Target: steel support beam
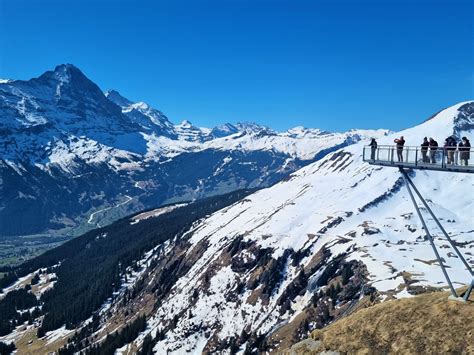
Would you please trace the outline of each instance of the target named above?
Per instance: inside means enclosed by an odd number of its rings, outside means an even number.
[[[474,276],[472,269],[462,254],[459,250],[454,242],[447,233],[427,203],[418,190],[413,182],[408,175],[404,175],[410,184],[424,206],[430,214],[439,228],[441,230],[445,237],[451,245],[454,250],[472,276]]]
[[[404,179],[406,188],[407,188],[409,195],[416,210],[419,218],[422,224],[424,230],[429,240],[435,255],[440,266],[451,291],[453,297],[458,298],[457,294],[447,272],[444,264],[442,259],[439,254],[434,242],[434,239],[430,233],[416,201],[412,191],[411,192],[410,184],[408,180],[409,178],[406,172],[403,168],[399,168],[400,172]]]

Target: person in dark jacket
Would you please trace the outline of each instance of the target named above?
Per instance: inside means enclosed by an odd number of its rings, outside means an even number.
[[[454,137],[453,136],[449,136],[445,141],[444,147],[447,158],[447,164],[453,165],[455,163],[455,159],[454,158],[457,145],[457,143]]]
[[[424,139],[421,145],[422,162],[425,163],[429,163],[428,152],[429,142],[427,137],[424,137]]]
[[[394,140],[394,141],[396,144],[397,153],[397,157],[399,162],[403,162],[403,147],[405,143],[404,137],[402,136],[399,138]]]
[[[371,160],[373,160],[374,162],[376,153],[377,147],[377,143],[375,138],[372,138],[370,143],[371,151]]]
[[[466,137],[462,137],[462,139],[458,146],[458,148],[460,156],[461,164],[464,164],[466,167],[468,164],[468,162],[470,158],[470,149],[471,147],[469,139]]]
[[[429,141],[430,155],[431,162],[432,164],[436,164],[436,154],[438,147],[438,142],[431,137],[430,137]]]

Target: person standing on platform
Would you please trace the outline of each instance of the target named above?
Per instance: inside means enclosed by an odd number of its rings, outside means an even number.
[[[427,138],[428,137],[424,137],[424,139],[421,145],[422,162],[425,163],[429,163],[428,152],[428,148],[430,143],[429,142]]]
[[[402,136],[399,138],[394,140],[394,141],[396,144],[397,153],[397,157],[399,162],[403,162],[403,149],[405,142],[404,137]]]
[[[371,151],[371,160],[374,161],[375,161],[375,157],[377,148],[377,143],[375,138],[372,138],[370,143]]]
[[[445,141],[444,147],[447,158],[447,164],[452,165],[456,162],[455,161],[454,157],[457,145],[457,143],[454,137],[453,136],[449,136]]]
[[[468,162],[470,158],[470,149],[471,147],[469,139],[466,137],[462,137],[462,139],[458,146],[458,148],[460,156],[461,164],[467,166],[468,166]]]
[[[430,137],[429,141],[430,155],[431,162],[432,164],[436,164],[436,154],[438,147],[438,143],[434,139]]]

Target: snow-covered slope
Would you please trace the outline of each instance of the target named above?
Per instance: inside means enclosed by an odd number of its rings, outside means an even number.
[[[352,131],[345,133],[323,133],[316,130],[299,129],[283,133],[277,133],[268,128],[249,123],[227,124],[213,128],[199,128],[186,121],[176,126],[160,111],[143,102],[132,102],[113,90],[104,93],[76,67],[67,63],[28,81],[0,81],[0,190],[3,195],[0,201],[0,236],[47,232],[60,229],[62,234],[71,232],[71,227],[92,227],[100,222],[84,224],[92,215],[104,218],[101,225],[129,213],[168,201],[187,200],[222,193],[245,187],[259,187],[271,185],[290,173],[336,149],[373,136],[383,136],[387,131]]]
[[[216,213],[199,223],[188,233],[189,243],[182,262],[191,259],[195,261],[187,272],[180,276],[170,292],[165,295],[151,321],[153,329],[167,329],[167,337],[156,345],[155,351],[194,352],[216,349],[223,345],[238,344],[242,349],[250,344],[240,338],[243,333],[265,334],[266,343],[275,346],[281,329],[291,329],[290,325],[306,319],[306,332],[315,327],[318,309],[314,307],[314,295],[328,287],[325,283],[317,284],[322,274],[339,255],[344,255],[345,262],[362,262],[366,271],[364,287],[375,287],[384,298],[407,297],[423,288],[446,286],[444,279],[412,206],[397,169],[370,166],[362,161],[363,142],[340,150],[296,172],[290,179],[258,192],[231,207]],[[414,181],[470,262],[474,265],[473,250],[474,225],[473,204],[474,179],[471,175],[418,171],[412,173]],[[450,134],[474,136],[474,102],[451,106],[423,124],[381,139],[379,144],[390,144],[396,136],[404,135],[408,144],[417,144],[426,134],[441,141]],[[442,255],[457,287],[471,281],[469,274],[439,234],[436,239]],[[174,316],[180,318],[174,328],[168,327]],[[337,300],[336,309],[345,305],[344,301]],[[276,275],[264,273],[268,270],[274,270],[277,264]],[[314,267],[322,258],[324,263]],[[434,227],[433,221],[429,219],[430,226]]]

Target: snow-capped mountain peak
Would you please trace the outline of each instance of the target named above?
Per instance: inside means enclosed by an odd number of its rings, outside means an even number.
[[[69,85],[76,90],[79,90],[83,92],[94,91],[95,94],[97,94],[98,87],[84,75],[80,69],[71,64],[62,64],[55,67],[54,71],[48,71],[46,72],[36,79],[32,79],[40,82],[47,83],[59,83],[63,85]]]
[[[182,128],[192,128],[194,127],[192,123],[188,120],[183,120],[178,126]]]
[[[141,101],[131,105],[134,108],[142,110],[149,110],[150,108],[150,106],[146,103]]]
[[[173,125],[162,112],[153,108],[148,104],[144,102],[133,102],[123,96],[116,90],[109,90],[104,93],[107,99],[122,108],[122,113],[130,119],[133,123],[138,125],[148,132],[151,132],[157,135],[173,138],[176,136]]]
[[[118,91],[114,90],[107,90],[104,94],[108,99],[116,104],[121,107],[127,107],[133,104],[133,102],[122,96]]]
[[[253,122],[237,122],[236,127],[240,132],[248,134],[258,134],[262,135],[264,134],[268,135],[272,135],[276,133],[275,131],[270,128],[266,126],[260,125]]]
[[[316,137],[320,135],[329,134],[331,133],[329,132],[318,129],[315,129],[307,128],[303,126],[298,126],[290,129],[285,133],[287,133],[289,137],[297,138],[301,138],[309,136]]]

